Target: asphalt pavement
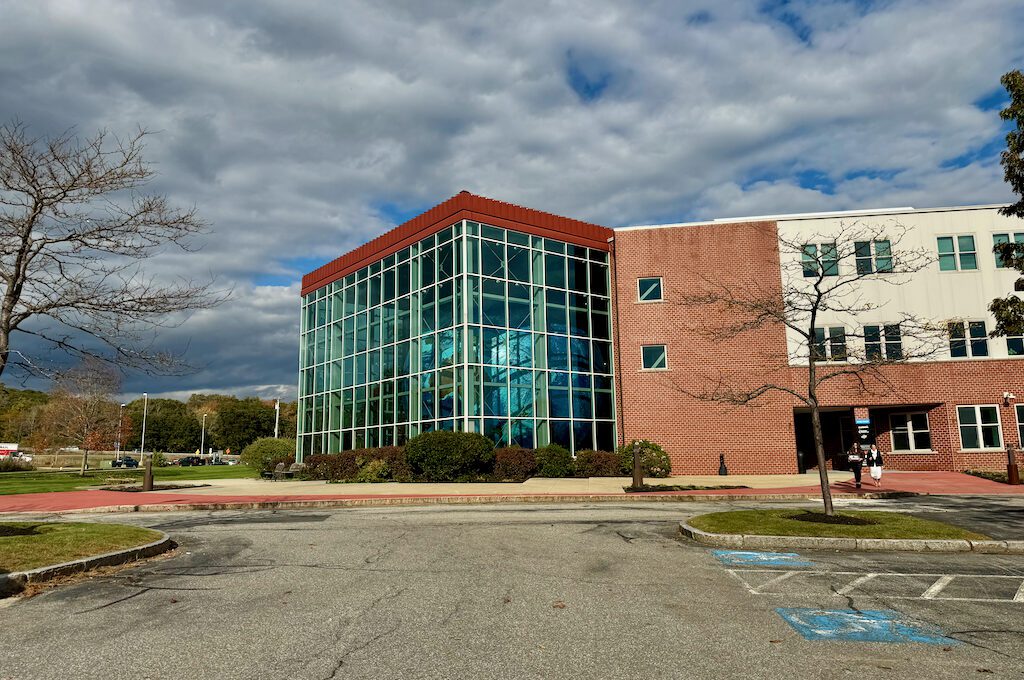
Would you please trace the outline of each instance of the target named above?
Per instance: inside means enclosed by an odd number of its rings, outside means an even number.
[[[917,678],[1024,677],[1024,555],[802,553],[774,558],[760,554],[723,554],[678,538],[678,522],[695,514],[756,504],[623,504],[439,506],[299,511],[246,511],[96,514],[95,521],[134,523],[165,530],[181,544],[175,555],[23,599],[0,601],[4,643],[0,650],[0,679],[69,678],[554,678]],[[929,497],[930,512],[963,518]],[[880,615],[883,641],[848,641],[870,637]],[[1009,498],[996,511],[1017,511],[1023,501]]]

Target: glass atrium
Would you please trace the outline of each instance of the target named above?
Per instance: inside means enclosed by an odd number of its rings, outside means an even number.
[[[400,444],[419,433],[439,429],[481,432],[500,445],[518,445],[532,449],[554,441],[574,451],[589,449],[614,450],[615,441],[609,262],[608,252],[462,220],[425,239],[302,297],[299,397],[299,456]]]

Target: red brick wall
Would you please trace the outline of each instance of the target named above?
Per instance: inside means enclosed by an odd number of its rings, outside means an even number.
[[[684,304],[682,297],[721,283],[736,289],[757,285],[766,293],[778,295],[781,287],[775,222],[755,222],[619,231],[615,234],[617,376],[620,410],[619,440],[644,438],[659,442],[671,456],[675,472],[710,475],[718,471],[719,454],[724,452],[730,473],[781,473],[797,471],[793,410],[800,402],[783,392],[773,392],[756,401],[756,407],[734,407],[698,399],[721,378],[734,385],[753,386],[771,382],[804,390],[807,370],[785,366],[786,338],[781,324],[768,324],[734,338],[711,339],[706,332],[742,318],[710,307]],[[1024,360],[973,360],[918,363],[885,367],[884,381],[870,381],[866,391],[850,378],[828,382],[819,394],[823,406],[869,406],[880,450],[885,453],[887,466],[895,469],[956,470],[971,468],[1002,469],[1006,455],[1000,452],[961,453],[955,405],[999,404],[1005,444],[1019,444],[1013,405],[1002,407],[1002,393],[1007,390],[1024,398]],[[933,454],[891,454],[888,413],[908,410],[928,411]],[[641,345],[667,344],[669,371],[641,371]],[[637,278],[647,276],[663,276],[665,302],[637,303]]]

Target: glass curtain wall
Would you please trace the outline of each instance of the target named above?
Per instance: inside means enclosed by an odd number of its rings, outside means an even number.
[[[612,450],[615,444],[609,264],[606,252],[464,220],[303,297],[300,354],[299,456],[400,444],[419,433],[439,429],[481,432],[501,446],[515,444],[531,448],[554,442],[576,451],[591,448]]]

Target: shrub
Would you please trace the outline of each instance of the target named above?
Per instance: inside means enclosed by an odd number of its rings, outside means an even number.
[[[406,457],[405,450],[401,447],[380,447],[382,448],[365,449],[357,451],[358,456],[366,460],[377,460],[384,461],[389,472],[388,478],[401,482],[407,482],[412,480],[413,475]]]
[[[621,475],[621,458],[617,454],[603,451],[583,450],[576,454],[575,466],[577,475],[583,477],[614,477]]]
[[[480,434],[454,431],[435,431],[421,434],[406,442],[405,453],[406,459],[414,475],[426,481],[453,481],[459,479],[475,478],[491,471],[494,458],[494,449],[492,441]]]
[[[356,482],[371,483],[387,481],[391,473],[387,461],[383,459],[377,458],[366,459],[358,458],[357,461],[362,461],[356,474],[354,480]]]
[[[671,474],[671,463],[668,455],[660,445],[647,440],[635,440],[618,448],[618,453],[621,463],[621,470],[624,475],[631,476],[633,469],[633,445],[638,444],[640,448],[640,455],[641,469],[645,477],[664,478]]]
[[[168,465],[168,461],[166,455],[162,453],[153,453],[152,456],[152,467],[165,467]]]
[[[12,458],[0,459],[0,473],[7,472],[15,472],[30,471],[36,469],[30,463]]]
[[[553,478],[567,477],[573,475],[574,469],[574,461],[569,451],[558,444],[550,444],[535,451],[537,466],[537,476]]]
[[[284,462],[287,466],[294,462],[295,444],[295,439],[276,439],[268,437],[258,439],[245,447],[240,456],[241,462],[252,467],[261,473],[273,471],[278,463]]]
[[[301,476],[305,479],[327,480],[333,482],[350,481],[354,480],[359,472],[359,466],[357,462],[357,451],[346,451],[333,454],[319,454],[307,456],[304,460],[305,466]]]
[[[495,454],[494,478],[499,481],[523,481],[530,477],[537,468],[537,460],[534,450],[516,447],[496,449]]]

